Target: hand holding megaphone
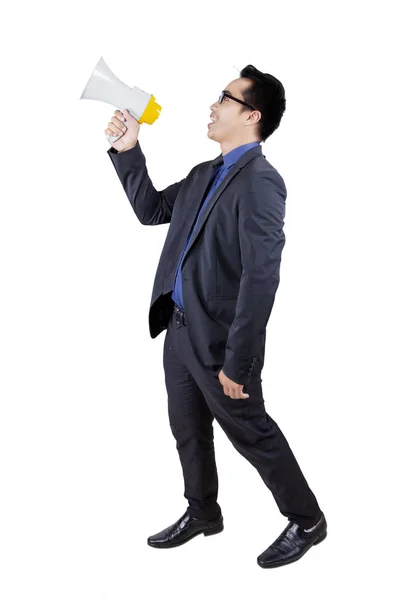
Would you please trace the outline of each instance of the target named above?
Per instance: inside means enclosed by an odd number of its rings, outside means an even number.
[[[105,131],[112,146],[119,152],[128,150],[134,147],[137,142],[140,129],[140,124],[130,113],[127,109],[123,109],[123,111],[117,110],[115,112]],[[113,142],[110,140],[116,140]]]
[[[104,102],[120,108],[113,114],[115,115],[109,123],[109,127],[105,131],[109,142],[117,151],[124,151],[136,145],[140,124],[145,123],[152,124],[159,116],[162,107],[155,101],[154,96],[135,86],[133,88],[129,87],[115,76],[101,57],[97,64],[82,93],[80,99],[90,99]]]

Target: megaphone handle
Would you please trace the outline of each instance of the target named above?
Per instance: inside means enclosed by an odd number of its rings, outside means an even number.
[[[107,134],[107,138],[110,143],[113,143],[122,137],[123,134],[124,136],[124,133],[119,134],[121,135],[112,136]],[[124,122],[126,122],[126,120],[124,117]],[[122,110],[120,108],[121,112],[122,114]]]

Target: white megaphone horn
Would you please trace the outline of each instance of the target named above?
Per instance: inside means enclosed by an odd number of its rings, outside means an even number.
[[[124,108],[140,123],[152,124],[159,116],[162,107],[156,102],[154,96],[145,92],[136,86],[132,88],[129,87],[116,77],[106,64],[102,56],[96,66],[80,98],[81,99],[89,99],[101,101],[112,105],[118,108],[122,111]],[[121,137],[123,133],[115,136],[107,135],[109,142],[113,143]]]

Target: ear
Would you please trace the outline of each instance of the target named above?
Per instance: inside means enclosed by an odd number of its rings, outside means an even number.
[[[252,111],[250,115],[249,114],[249,119],[252,125],[260,121],[262,116],[260,111]]]

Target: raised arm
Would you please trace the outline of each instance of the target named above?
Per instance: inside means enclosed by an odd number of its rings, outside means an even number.
[[[145,157],[140,146],[139,140],[133,148],[119,153],[113,146],[107,151],[113,164],[131,205],[137,217],[142,224],[147,225],[156,225],[170,223],[174,203],[181,187],[186,178],[169,186],[160,192],[156,190],[148,174]]]

